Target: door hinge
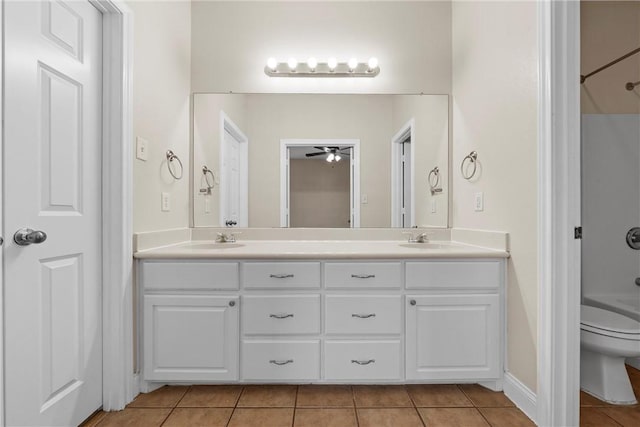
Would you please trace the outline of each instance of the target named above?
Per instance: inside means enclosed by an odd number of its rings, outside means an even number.
[[[582,239],[583,234],[582,227],[583,226],[578,226],[574,228],[574,239]]]

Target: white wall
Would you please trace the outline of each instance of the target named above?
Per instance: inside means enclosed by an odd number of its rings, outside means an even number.
[[[417,93],[450,94],[451,64],[451,1],[404,2],[198,2],[192,5],[192,37],[193,41],[192,86],[194,92],[263,92],[286,93]],[[292,56],[305,61],[310,55],[323,60],[333,55],[343,62],[352,56],[365,60],[373,55],[379,58],[381,73],[374,79],[303,79],[269,78],[263,71],[268,57],[275,57],[283,61]]]
[[[502,231],[509,232],[511,257],[508,262],[507,315],[507,370],[532,390],[536,390],[537,304],[538,289],[537,258],[537,10],[535,2],[453,2],[453,90],[453,156],[452,160],[453,192],[453,227]],[[478,175],[473,181],[465,181],[459,172],[460,162],[471,150],[477,150],[480,164]],[[474,196],[476,192],[484,192],[484,212],[474,212]]]
[[[187,2],[149,2],[127,1],[134,14],[133,128],[135,137],[141,137],[149,141],[149,159],[145,162],[134,159],[134,197],[133,230],[138,232],[188,227],[189,207],[189,119],[191,32],[191,4]],[[180,157],[184,166],[184,177],[177,182],[168,173],[165,153],[169,148]],[[171,212],[161,212],[161,192],[168,192],[171,197]]]

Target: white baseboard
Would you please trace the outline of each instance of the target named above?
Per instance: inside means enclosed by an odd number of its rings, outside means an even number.
[[[636,369],[640,370],[640,358],[629,358],[625,360],[625,362],[626,364],[631,366],[635,368]]]
[[[507,372],[504,376],[504,393],[511,401],[535,423],[537,415],[536,394],[511,374]]]

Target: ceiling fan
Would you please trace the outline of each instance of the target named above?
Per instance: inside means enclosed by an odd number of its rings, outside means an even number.
[[[337,146],[323,146],[325,147],[318,146],[314,146],[314,148],[321,151],[317,152],[307,153],[304,155],[307,157],[311,157],[323,155],[326,155],[326,161],[331,162],[335,161],[337,162],[341,160],[343,156],[350,156],[350,147],[341,148]]]

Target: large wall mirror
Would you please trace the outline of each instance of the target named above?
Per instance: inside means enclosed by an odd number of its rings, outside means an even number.
[[[317,94],[193,94],[193,223],[195,227],[300,227],[323,228],[379,227],[446,227],[448,215],[449,124],[447,95],[356,95]]]

